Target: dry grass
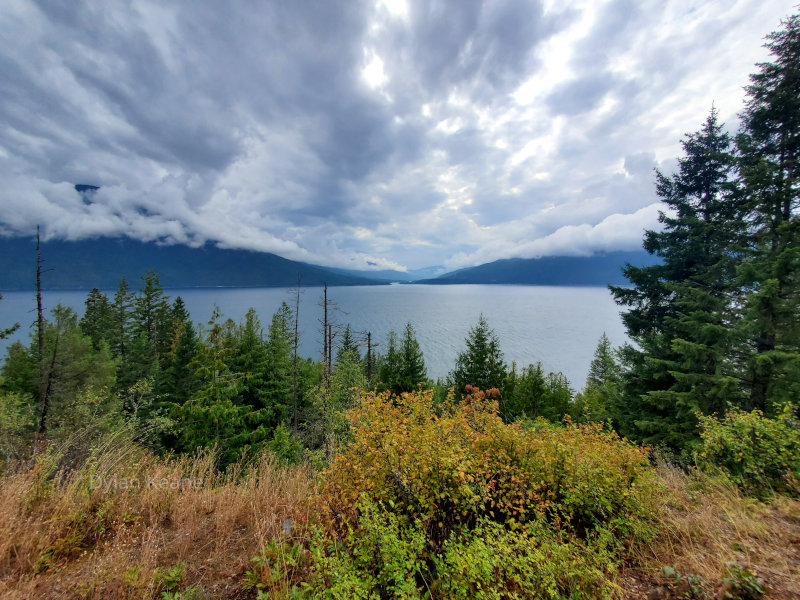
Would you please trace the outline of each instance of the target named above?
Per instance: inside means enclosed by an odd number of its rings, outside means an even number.
[[[239,465],[222,475],[214,469],[214,455],[159,459],[141,450],[121,435],[107,441],[87,462],[64,449],[64,453],[46,453],[0,478],[0,597],[5,599],[136,598],[161,598],[170,581],[179,580],[171,591],[198,589],[196,598],[255,598],[255,592],[244,587],[246,569],[261,574],[251,558],[287,545],[270,542],[297,538],[309,519],[316,485],[307,469],[282,467],[266,454],[249,466]],[[705,578],[702,597],[720,598],[727,565],[736,564],[762,577],[773,598],[800,598],[800,501],[780,497],[767,504],[742,496],[732,484],[720,478],[686,474],[665,464],[658,471],[665,490],[660,508],[661,533],[651,544],[634,547],[618,579],[624,598],[670,598],[687,592],[663,576],[662,566]],[[199,479],[204,483],[172,489],[169,482]],[[287,537],[282,526],[288,517],[299,527]],[[124,490],[123,480],[140,482]],[[274,564],[288,569],[279,555]],[[66,463],[81,466],[67,469]]]
[[[660,477],[667,489],[659,518],[662,524],[661,534],[649,545],[635,549],[634,568],[626,572],[628,579],[639,579],[655,598],[652,587],[662,585],[663,598],[673,594],[681,587],[668,582],[661,569],[669,565],[685,576],[692,574],[701,576],[707,582],[702,585],[705,597],[720,598],[725,590],[724,579],[729,565],[737,565],[755,574],[765,583],[771,598],[800,598],[800,502],[779,496],[768,504],[746,497],[729,480],[699,474],[689,475],[669,465],[660,465]]]
[[[195,597],[250,597],[242,589],[243,574],[253,556],[271,539],[285,536],[281,526],[288,517],[299,527],[306,523],[313,483],[306,469],[282,467],[266,454],[247,467],[235,466],[222,475],[215,471],[213,454],[162,460],[145,453],[119,435],[107,441],[83,467],[74,470],[58,469],[58,454],[46,454],[0,479],[0,598],[157,598],[181,569],[169,570],[182,564],[185,572],[173,589],[180,590],[192,585],[203,592]]]

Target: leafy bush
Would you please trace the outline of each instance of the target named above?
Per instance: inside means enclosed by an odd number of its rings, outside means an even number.
[[[615,587],[607,575],[617,562],[611,536],[606,530],[585,540],[578,540],[543,524],[532,524],[525,532],[509,531],[496,523],[482,521],[475,530],[459,534],[446,542],[442,553],[436,560],[438,577],[433,587],[434,597],[451,599],[512,598],[539,598],[546,599],[592,597],[611,598]]]
[[[320,497],[321,511],[329,538],[315,560],[325,573],[332,597],[371,597],[377,590],[385,597],[413,598],[420,589],[440,590],[434,597],[501,597],[481,594],[493,586],[541,590],[541,597],[568,597],[581,589],[598,588],[619,546],[610,543],[648,534],[654,474],[643,451],[596,425],[552,426],[541,420],[533,427],[505,424],[499,416],[495,391],[483,392],[468,387],[469,396],[459,402],[451,394],[443,404],[434,405],[432,391],[417,391],[399,397],[377,393],[365,394],[359,406],[348,412],[354,438],[324,474]]]
[[[324,509],[334,522],[354,524],[357,520],[356,504],[363,493],[380,500],[411,522],[420,518],[434,548],[439,546],[452,531],[476,524],[481,517],[514,528],[540,518],[582,534],[600,524],[626,526],[643,524],[648,510],[648,489],[654,477],[645,452],[595,424],[554,427],[543,425],[527,429],[518,424],[506,425],[497,414],[497,404],[486,392],[474,391],[460,403],[451,396],[437,411],[428,390],[406,394],[399,398],[384,394],[365,394],[361,405],[349,412],[354,441],[339,455],[325,475],[322,496]]]
[[[760,496],[768,494],[773,490],[798,493],[798,488],[789,482],[800,477],[800,426],[794,416],[794,407],[787,403],[775,418],[767,418],[759,409],[747,413],[732,407],[723,418],[712,416],[699,416],[702,442],[697,462],[703,469],[719,469],[725,473],[744,491]]]

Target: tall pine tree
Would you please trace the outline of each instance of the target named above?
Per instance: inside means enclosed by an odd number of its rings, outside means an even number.
[[[729,358],[734,342],[730,320],[731,297],[744,224],[731,179],[734,160],[731,154],[731,141],[719,122],[713,108],[701,130],[686,136],[682,143],[684,154],[679,160],[679,171],[670,178],[657,171],[657,192],[667,209],[659,214],[662,230],[645,232],[644,249],[662,258],[662,264],[640,268],[629,265],[623,270],[634,287],[610,287],[617,302],[631,309],[622,316],[629,335],[637,344],[623,348],[623,356],[628,367],[624,382],[626,402],[630,403],[629,431],[622,432],[650,443],[683,450],[696,436],[696,412],[713,412],[724,408],[726,400],[735,398],[738,383],[733,373]]]
[[[797,213],[800,190],[800,15],[796,14],[783,21],[783,28],[769,35],[766,44],[774,60],[757,65],[759,71],[751,76],[743,119],[743,130],[737,139],[741,159],[740,166],[741,179],[746,189],[751,222],[755,232],[750,257],[742,271],[744,284],[748,287],[746,322],[749,344],[746,350],[746,380],[749,386],[749,407],[770,410],[774,403],[797,398],[800,391],[800,220]]]
[[[449,375],[450,385],[455,386],[456,393],[464,394],[467,384],[485,390],[494,388],[501,389],[506,376],[506,370],[503,355],[497,335],[489,326],[484,316],[480,315],[478,323],[475,327],[471,328],[465,341],[467,349],[458,355],[455,368]]]

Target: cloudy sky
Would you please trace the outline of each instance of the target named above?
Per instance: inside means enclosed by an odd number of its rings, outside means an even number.
[[[0,20],[0,234],[31,234],[38,222],[47,236],[70,239],[123,234],[147,240],[258,249],[309,262],[355,268],[461,267],[497,259],[639,248],[643,229],[655,225],[658,207],[653,188],[653,167],[672,170],[682,134],[697,129],[714,103],[731,130],[735,130],[748,74],[768,55],[760,45],[798,0],[484,0],[379,0],[186,1],[2,0]],[[75,183],[102,186],[92,197],[75,192]]]

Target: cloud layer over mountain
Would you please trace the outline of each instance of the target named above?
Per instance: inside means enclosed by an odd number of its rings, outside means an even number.
[[[39,222],[47,236],[70,239],[123,233],[139,239],[196,244],[212,239],[225,247],[261,249],[294,259],[352,268],[420,267],[431,263],[457,267],[505,258],[639,248],[643,229],[656,225],[657,209],[652,168],[672,169],[682,135],[699,127],[713,102],[733,130],[748,75],[766,54],[760,43],[797,1],[725,0],[618,0],[594,1],[516,0],[253,2],[220,3],[210,0],[168,6],[149,0],[123,2],[7,0],[0,14],[0,157],[0,233],[29,235]],[[97,192],[75,192],[75,183],[101,186]]]

